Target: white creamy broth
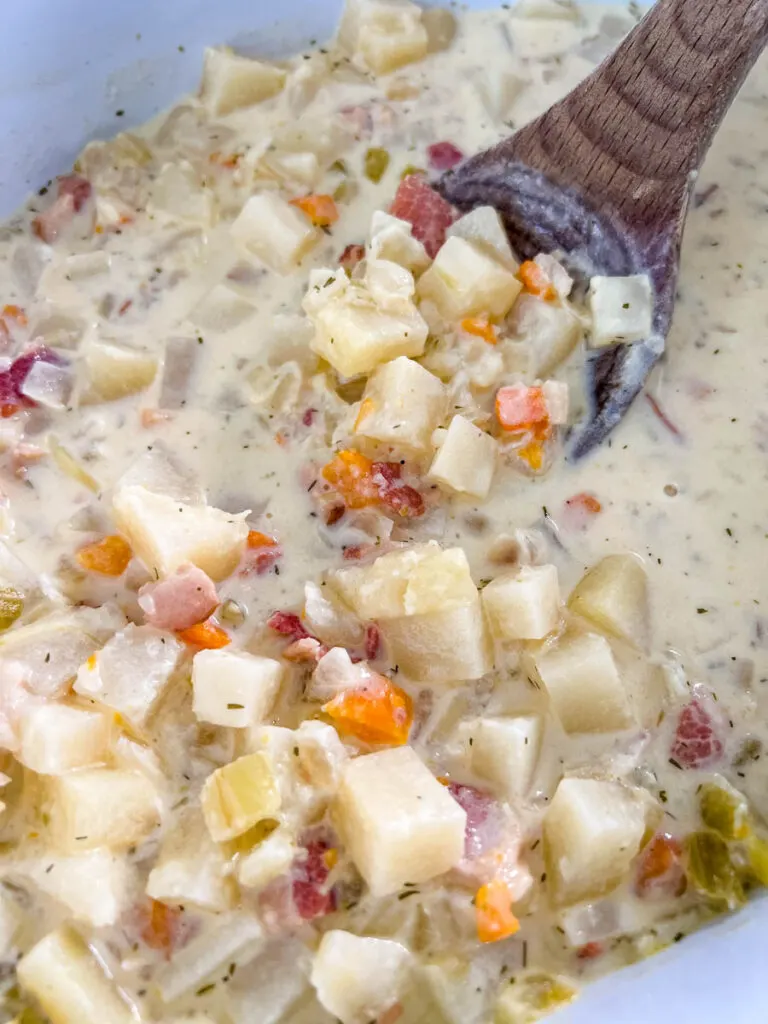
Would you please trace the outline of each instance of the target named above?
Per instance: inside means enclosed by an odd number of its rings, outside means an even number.
[[[658,951],[768,881],[764,766],[766,649],[762,564],[768,423],[761,410],[768,372],[759,344],[768,319],[761,140],[768,126],[767,65],[759,63],[730,111],[701,173],[685,232],[677,308],[665,358],[619,428],[589,459],[569,464],[551,403],[542,433],[504,430],[493,408],[498,388],[545,379],[570,385],[569,425],[581,418],[584,343],[540,374],[516,370],[519,345],[537,343],[515,324],[517,293],[490,327],[478,310],[451,319],[426,297],[427,258],[416,268],[418,301],[431,331],[425,350],[405,352],[444,381],[447,396],[420,449],[364,437],[368,370],[348,375],[316,355],[324,291],[369,287],[378,260],[331,285],[342,252],[370,239],[373,212],[388,209],[405,173],[436,167],[427,147],[449,141],[465,155],[487,147],[538,114],[578,83],[635,23],[635,8],[531,2],[527,8],[426,15],[431,52],[377,75],[364,70],[363,35],[287,61],[273,95],[222,114],[209,66],[202,101],[194,96],[110,149],[88,146],[74,170],[91,188],[66,211],[62,182],[52,182],[0,231],[0,338],[5,364],[45,344],[73,386],[56,408],[0,385],[2,485],[0,740],[3,773],[0,949],[9,1014],[19,1024],[95,1022],[345,1024],[519,1024],[571,1000],[586,979]],[[334,195],[339,219],[321,229],[308,253],[278,273],[276,243],[254,257],[231,228],[250,196]],[[461,494],[429,466],[455,412],[478,426],[497,454],[488,496]],[[640,556],[650,591],[650,641],[621,633],[622,617],[642,632],[643,601],[622,576],[605,616],[565,601],[587,569],[629,552]],[[504,628],[493,616],[497,577],[542,580],[556,566],[555,600],[529,594]],[[484,723],[531,722],[544,733],[526,784],[528,735],[513,761],[511,732],[492,750]],[[415,591],[395,613],[391,578],[363,595],[349,579],[381,570],[386,555],[405,558],[398,571]],[[245,779],[261,811],[226,804],[231,764],[255,773],[257,759],[272,780]],[[392,476],[337,484],[341,450]],[[84,609],[95,611],[66,650],[51,622]],[[590,337],[589,311],[552,293],[548,300]],[[438,838],[420,848],[417,798],[433,807]],[[111,793],[123,810],[98,839],[94,808]],[[99,370],[95,360],[106,343],[131,363]],[[400,31],[421,40],[420,13],[405,5]],[[175,524],[166,532],[147,510],[155,494]],[[60,964],[69,980],[46,994],[39,982]],[[320,624],[308,582],[338,618]],[[384,150],[389,164],[375,183],[364,167]],[[703,805],[708,792],[727,806],[725,823]],[[389,765],[356,785],[357,766]],[[121,571],[87,559],[126,557]],[[392,317],[417,307],[389,298]],[[303,633],[271,615],[299,615]],[[194,519],[211,513],[217,540]],[[427,625],[403,640],[410,616]],[[417,559],[440,560],[433,579]],[[322,741],[301,723],[323,722]],[[20,643],[39,624],[43,639]]]

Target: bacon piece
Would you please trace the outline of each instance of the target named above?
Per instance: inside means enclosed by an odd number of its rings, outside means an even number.
[[[267,626],[275,632],[290,638],[295,641],[311,637],[303,625],[298,614],[280,611],[276,611],[270,617],[267,622]]]
[[[365,657],[367,661],[375,660],[379,652],[381,640],[381,636],[379,628],[374,624],[370,624],[366,627],[365,634],[365,641],[364,643]]]
[[[339,263],[349,274],[365,257],[365,248],[362,244],[356,243],[351,243],[345,247],[339,258]]]
[[[91,196],[93,191],[91,183],[82,176],[75,174],[62,176],[57,179],[58,189],[57,197],[66,196],[71,196],[73,201],[74,209],[76,213],[81,211]]]
[[[257,575],[262,575],[271,569],[284,552],[275,539],[259,531],[251,530],[248,535],[247,544],[238,574],[242,576],[248,575],[255,571]]]
[[[33,233],[43,241],[50,244],[56,241],[62,231],[85,206],[91,197],[93,191],[90,182],[78,175],[74,174],[60,177],[57,182],[57,195],[52,205],[36,216],[32,223]]]
[[[46,347],[42,346],[25,353],[15,360],[8,369],[0,374],[0,414],[4,417],[10,416],[24,408],[36,407],[37,403],[32,399],[22,393],[21,389],[33,365],[40,360],[59,366],[63,363],[58,355]]]
[[[194,565],[182,565],[172,576],[160,581],[146,584],[138,591],[138,602],[144,613],[148,623],[160,629],[183,630],[206,620],[218,604],[218,595],[214,583],[206,573]]]
[[[330,870],[334,863],[337,855],[331,836],[326,829],[319,829],[302,836],[301,844],[305,851],[305,857],[296,860],[292,870],[292,895],[297,912],[303,920],[310,920],[333,912],[336,908],[335,892],[327,886]]]
[[[389,212],[394,216],[407,221],[411,224],[413,236],[423,244],[429,256],[434,258],[445,241],[447,229],[455,220],[454,209],[428,183],[422,175],[412,174],[407,176],[401,181]]]
[[[282,651],[282,655],[286,660],[299,663],[304,662],[317,663],[328,653],[329,648],[313,637],[308,636],[303,638],[293,641]]]
[[[713,718],[704,704],[700,699],[694,698],[680,713],[675,735],[670,752],[670,758],[684,769],[696,769],[711,765],[722,757],[724,749],[722,739],[717,735]]]
[[[429,167],[434,170],[443,171],[453,168],[465,158],[465,154],[449,140],[428,145],[427,152]]]

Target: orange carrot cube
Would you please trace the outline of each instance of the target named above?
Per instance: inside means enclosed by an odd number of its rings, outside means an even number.
[[[464,332],[480,338],[487,343],[492,345],[496,345],[498,340],[496,329],[490,321],[488,317],[472,317],[461,320],[461,327]]]
[[[495,879],[479,888],[475,898],[476,920],[478,939],[484,943],[496,942],[516,934],[520,926],[519,922],[513,913],[511,896],[507,885],[500,879]]]
[[[315,226],[322,227],[328,226],[336,222],[339,217],[339,212],[334,199],[331,195],[321,194],[312,194],[296,198],[289,202],[302,210]]]
[[[76,552],[76,560],[81,567],[89,571],[112,577],[119,577],[124,573],[132,557],[132,550],[126,541],[119,535],[109,535],[99,541],[84,545]]]
[[[546,301],[554,301],[557,297],[557,293],[550,279],[539,265],[533,261],[529,260],[523,263],[518,271],[518,275],[526,291]]]
[[[220,649],[231,643],[231,639],[228,633],[217,624],[214,619],[210,618],[202,622],[177,632],[177,636],[185,643],[203,649]]]
[[[375,676],[369,685],[359,689],[348,690],[339,694],[323,706],[323,710],[335,723],[340,732],[353,736],[366,743],[394,746],[402,745],[407,742],[413,718],[413,705],[409,695],[383,676]]]

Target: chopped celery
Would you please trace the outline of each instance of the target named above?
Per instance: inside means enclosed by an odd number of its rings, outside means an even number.
[[[724,781],[716,783],[707,783],[702,786],[699,793],[699,803],[701,815],[704,824],[727,840],[744,839],[749,835],[750,829],[748,804],[744,796]]]
[[[743,888],[735,867],[732,861],[728,844],[714,831],[701,831],[690,834],[685,840],[687,859],[686,873],[691,884],[696,891],[712,900],[717,904],[724,904],[729,909],[734,909],[744,903],[745,899]]]
[[[768,886],[768,841],[753,834],[747,838],[746,847],[746,851],[750,873],[760,885]]]
[[[24,596],[12,587],[2,587],[0,590],[0,632],[8,629],[20,616],[23,610],[24,604]]]
[[[531,1024],[556,1009],[565,1006],[576,998],[578,991],[569,981],[561,977],[540,972],[519,975],[502,990],[497,1003],[494,1024]]]
[[[386,149],[379,147],[371,147],[366,152],[364,162],[364,172],[366,177],[371,181],[375,183],[380,182],[388,167],[390,160],[390,155]]]

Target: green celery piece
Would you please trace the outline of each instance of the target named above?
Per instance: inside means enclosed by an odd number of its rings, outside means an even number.
[[[389,165],[390,159],[389,153],[386,149],[379,147],[371,147],[366,152],[364,162],[364,172],[366,177],[371,181],[375,183],[379,183],[384,175]]]
[[[756,835],[752,834],[747,838],[746,847],[749,868],[751,873],[759,884],[764,886],[768,886],[768,842],[764,839]]]
[[[699,794],[699,805],[702,819],[705,825],[727,840],[738,840],[747,838],[750,832],[749,808],[746,800],[741,793],[726,783],[705,783],[701,788]]]
[[[532,1024],[556,1009],[563,1007],[574,1000],[578,994],[578,990],[567,979],[542,972],[532,972],[519,975],[503,988],[498,999],[493,1024]]]
[[[2,587],[0,590],[0,631],[4,631],[14,624],[20,616],[23,610],[24,604],[24,596],[12,587]]]
[[[684,845],[687,858],[686,872],[690,883],[697,892],[713,901],[717,905],[723,905],[732,910],[742,905],[745,901],[744,890],[736,869],[732,861],[729,846],[717,832],[705,830],[689,834],[685,839]]]

